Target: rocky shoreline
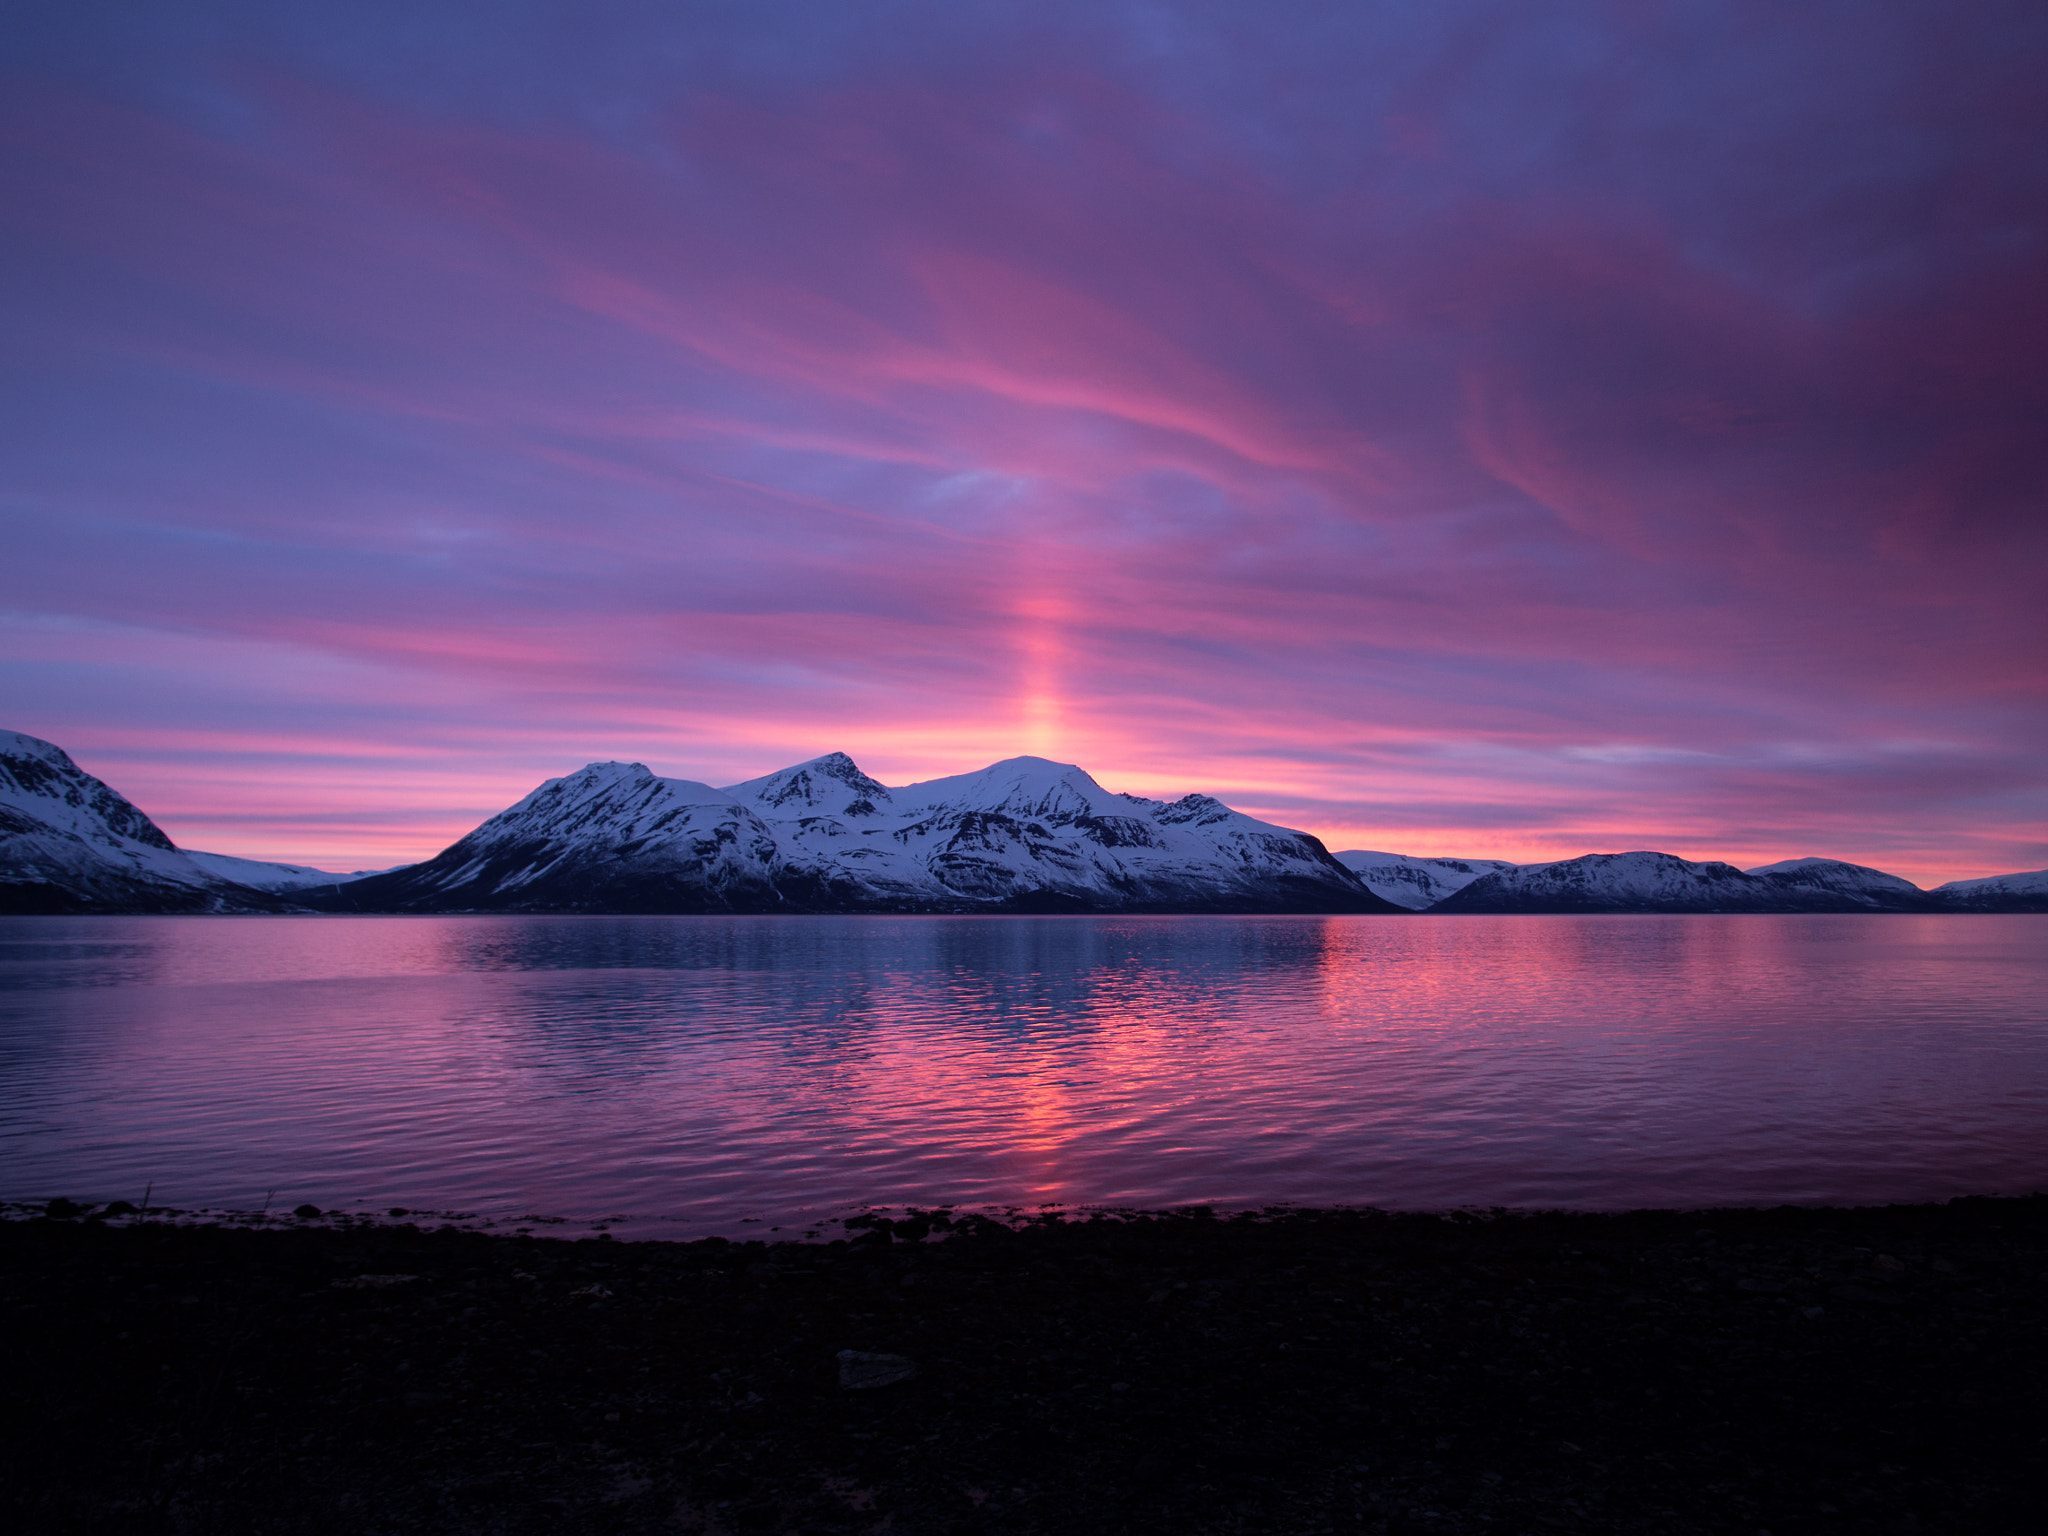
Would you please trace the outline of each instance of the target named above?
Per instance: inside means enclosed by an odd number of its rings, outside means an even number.
[[[13,1530],[59,1532],[1432,1532],[2000,1532],[2038,1529],[2048,1472],[2048,1197],[1910,1207],[1471,1216],[1295,1211],[1226,1219],[1203,1212],[1006,1222],[936,1213],[868,1225],[833,1243],[569,1241],[308,1218],[285,1230],[108,1221],[75,1209],[0,1224],[0,1283],[10,1327],[0,1506]]]

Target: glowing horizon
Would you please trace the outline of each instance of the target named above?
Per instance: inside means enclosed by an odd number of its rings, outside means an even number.
[[[342,21],[238,0],[207,0],[144,20],[82,4],[13,27],[0,110],[1,318],[0,725],[56,741],[191,847],[339,870],[426,858],[545,779],[607,757],[721,785],[838,749],[893,784],[1040,754],[1148,796],[1196,791],[1342,847],[1538,860],[1638,847],[1754,865],[1822,853],[1932,883],[2048,866],[2048,106],[2034,83],[2048,24],[2028,9],[1823,8],[1797,29],[1768,7],[1528,10],[1499,0],[1305,10],[1277,27],[1225,4],[839,7],[595,6],[568,47],[539,13],[367,4]]]
[[[314,759],[297,751],[280,754],[298,770],[282,783],[253,760],[239,772],[223,767],[237,753],[204,753],[209,765],[202,775],[181,775],[177,750],[159,742],[115,768],[115,754],[74,753],[85,767],[136,802],[183,848],[339,870],[393,866],[426,860],[545,782],[595,761],[642,761],[659,776],[719,785],[741,783],[845,747],[828,746],[753,766],[697,771],[647,753],[601,752],[533,771],[529,779],[444,763],[435,771],[408,770],[404,764],[350,765],[330,755],[331,775],[309,771]],[[1318,836],[1332,852],[1361,848],[1425,856],[1501,858],[1522,864],[1644,848],[1749,867],[1812,854],[1880,867],[1929,888],[1952,879],[2011,872],[1954,863],[1955,849],[1929,849],[1919,855],[1901,839],[1877,854],[1792,844],[1765,831],[1733,843],[1715,827],[1676,827],[1635,837],[1598,827],[1535,833],[1522,829],[1433,827],[1421,822],[1345,825],[1303,814],[1328,804],[1313,782],[1291,783],[1254,763],[1238,764],[1237,788],[1223,793],[1188,778],[1150,771],[1100,771],[1075,761],[1107,789],[1169,800],[1189,792],[1214,794],[1237,810]],[[965,773],[1014,756],[1068,757],[1027,750],[994,750],[970,760],[913,742],[882,753],[847,752],[865,772],[895,787]],[[160,775],[154,794],[137,795],[123,780],[153,769]],[[299,840],[290,854],[276,849],[281,829]],[[324,785],[334,789],[331,804],[306,803]],[[877,771],[877,762],[901,762],[912,766]]]

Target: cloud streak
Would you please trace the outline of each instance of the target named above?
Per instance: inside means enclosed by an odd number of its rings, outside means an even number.
[[[544,775],[602,755],[723,782],[838,746],[887,779],[923,778],[1024,749],[1079,760],[1133,790],[1203,788],[1341,843],[1535,857],[1642,844],[1751,859],[1831,851],[1930,879],[2048,863],[2043,573],[2048,564],[2048,110],[2031,87],[2048,35],[2026,7],[1727,9],[1471,6],[1302,9],[1293,27],[1255,29],[1235,8],[887,7],[860,33],[832,6],[806,16],[605,7],[568,48],[544,11],[376,10],[346,39],[290,8],[194,7],[148,34],[85,9],[22,40],[0,114],[7,423],[0,497],[9,723],[65,742],[198,847],[363,865],[425,854]]]

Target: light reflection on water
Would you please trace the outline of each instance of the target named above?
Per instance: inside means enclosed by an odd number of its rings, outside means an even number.
[[[313,1203],[667,1219],[683,1229],[730,1230],[746,1215],[781,1223],[873,1204],[1584,1206],[1923,1199],[2048,1187],[2048,918],[2033,916],[1544,918],[712,918],[0,919],[0,1197],[140,1198],[191,1206]]]

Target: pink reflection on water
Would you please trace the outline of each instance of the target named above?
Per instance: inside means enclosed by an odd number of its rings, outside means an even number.
[[[0,1115],[9,1161],[0,1197],[132,1198],[150,1180],[170,1204],[255,1206],[268,1190],[325,1205],[630,1217],[647,1230],[734,1230],[745,1216],[784,1224],[867,1204],[1565,1206],[1896,1200],[2033,1189],[2048,1182],[2048,921],[2034,917],[1713,918],[8,920],[0,925]]]

